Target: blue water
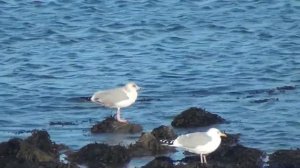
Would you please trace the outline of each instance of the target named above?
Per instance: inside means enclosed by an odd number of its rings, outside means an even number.
[[[108,1],[86,0],[66,1],[62,0],[20,1],[12,0],[6,1],[0,0],[0,141],[5,141],[12,137],[27,137],[32,129],[47,129],[55,142],[66,144],[75,150],[90,142],[122,143],[127,144],[140,135],[90,135],[89,128],[95,123],[112,114],[112,110],[87,102],[82,101],[77,97],[90,96],[95,91],[123,85],[128,81],[134,81],[143,88],[136,103],[132,106],[122,110],[123,117],[144,127],[144,131],[149,131],[160,125],[170,125],[173,117],[182,111],[193,106],[204,108],[225,118],[228,123],[215,126],[230,133],[241,133],[241,143],[246,146],[258,148],[269,153],[279,149],[300,148],[300,142],[300,33],[300,1],[295,0],[245,1],[201,0],[138,0],[112,0]],[[293,85],[294,89],[281,91],[275,88]],[[49,124],[61,122],[69,124]]]

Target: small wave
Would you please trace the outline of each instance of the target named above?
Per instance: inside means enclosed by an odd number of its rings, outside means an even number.
[[[76,97],[68,99],[69,101],[76,102],[90,102],[91,101],[91,97]]]
[[[182,25],[178,24],[174,24],[172,25],[166,26],[168,27],[164,30],[168,32],[174,31],[178,31],[181,30],[186,29],[186,27]]]
[[[262,103],[272,102],[279,101],[279,99],[277,98],[268,98],[264,99],[260,99],[251,101],[253,103],[259,103],[257,104]]]
[[[57,125],[64,126],[77,125],[79,125],[73,122],[67,121],[51,121],[49,124],[51,126],[55,126]]]
[[[232,92],[230,93],[237,94],[249,94],[249,97],[253,97],[250,95],[254,95],[265,94],[272,95],[280,93],[285,93],[286,91],[295,90],[296,88],[296,86],[286,85],[287,86],[283,86],[270,89],[259,89],[249,90],[238,92]]]

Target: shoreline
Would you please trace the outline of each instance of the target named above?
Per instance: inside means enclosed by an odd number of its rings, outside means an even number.
[[[84,146],[78,150],[73,150],[63,144],[57,144],[51,140],[47,131],[43,130],[36,130],[32,131],[32,135],[24,139],[17,138],[13,138],[5,142],[0,142],[0,152],[1,156],[0,163],[1,167],[6,168],[10,168],[14,167],[13,163],[19,163],[21,161],[32,167],[38,166],[50,168],[59,166],[61,167],[76,168],[80,165],[88,165],[88,167],[127,167],[127,164],[133,159],[137,159],[144,156],[151,156],[155,158],[142,167],[144,168],[155,167],[174,167],[178,168],[204,166],[199,164],[199,156],[186,156],[180,160],[175,161],[167,157],[168,153],[176,152],[176,149],[160,145],[160,140],[165,139],[174,139],[178,136],[175,131],[176,128],[185,129],[191,128],[206,127],[218,124],[226,123],[226,120],[217,115],[200,108],[191,107],[175,117],[171,125],[167,126],[162,125],[153,129],[151,132],[143,132],[142,131],[142,126],[135,124],[130,124],[119,123],[111,118],[108,118],[91,127],[92,134],[97,135],[103,133],[115,133],[130,134],[142,132],[140,136],[136,142],[127,146],[117,145],[108,145],[104,143],[91,143]],[[268,154],[258,149],[246,147],[239,143],[239,133],[235,134],[230,133],[228,139],[222,139],[222,143],[218,149],[208,156],[208,163],[205,167],[212,167],[216,168],[221,167],[270,167],[282,168],[293,165],[300,166],[300,161],[296,159],[300,156],[300,149],[278,150],[270,154]],[[65,162],[59,157],[66,156]],[[94,128],[100,128],[96,132]]]

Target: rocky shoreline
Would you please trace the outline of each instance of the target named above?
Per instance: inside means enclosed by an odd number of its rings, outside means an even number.
[[[125,167],[132,158],[136,158],[144,156],[159,156],[142,167],[144,168],[199,168],[203,167],[212,168],[258,168],[262,167],[277,168],[300,168],[300,149],[290,150],[279,150],[270,155],[268,163],[262,160],[267,155],[262,151],[258,149],[246,147],[239,143],[239,134],[228,134],[227,138],[222,140],[221,146],[214,152],[207,156],[208,161],[208,165],[201,165],[199,156],[195,155],[188,155],[183,159],[175,161],[168,157],[162,155],[176,151],[176,149],[161,145],[160,140],[170,140],[175,139],[177,135],[171,126],[164,126],[162,125],[152,130],[152,132],[142,132],[138,140],[134,143],[127,146],[115,145],[113,146],[101,143],[95,143],[89,144],[76,151],[68,150],[65,152],[68,147],[64,145],[59,145],[52,141],[47,131],[43,130],[36,130],[32,131],[32,135],[25,139],[13,138],[6,142],[0,143],[0,168],[78,168],[84,165],[90,168],[120,168]],[[184,111],[174,118],[171,125],[175,128],[184,128],[208,126],[216,124],[224,123],[225,119],[217,115],[200,108],[193,107]],[[137,133],[142,131],[142,126],[135,124],[130,124],[118,123],[112,118],[108,118],[90,128],[92,133]],[[60,156],[65,153],[67,162],[62,161]]]

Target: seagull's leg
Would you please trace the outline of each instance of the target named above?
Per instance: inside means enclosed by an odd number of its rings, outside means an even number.
[[[119,109],[118,108],[116,112],[113,116],[117,121],[117,117]]]
[[[202,165],[203,162],[203,158],[202,154],[200,154],[200,159]]]
[[[116,114],[114,114],[114,110],[112,110],[112,117],[116,119]]]
[[[124,123],[127,123],[127,120],[123,119],[121,119],[121,115],[120,112],[121,114],[120,109],[119,107],[117,110],[117,116],[116,114],[117,119],[116,117],[117,121]]]
[[[206,155],[203,155],[203,159],[205,164],[207,164]]]

